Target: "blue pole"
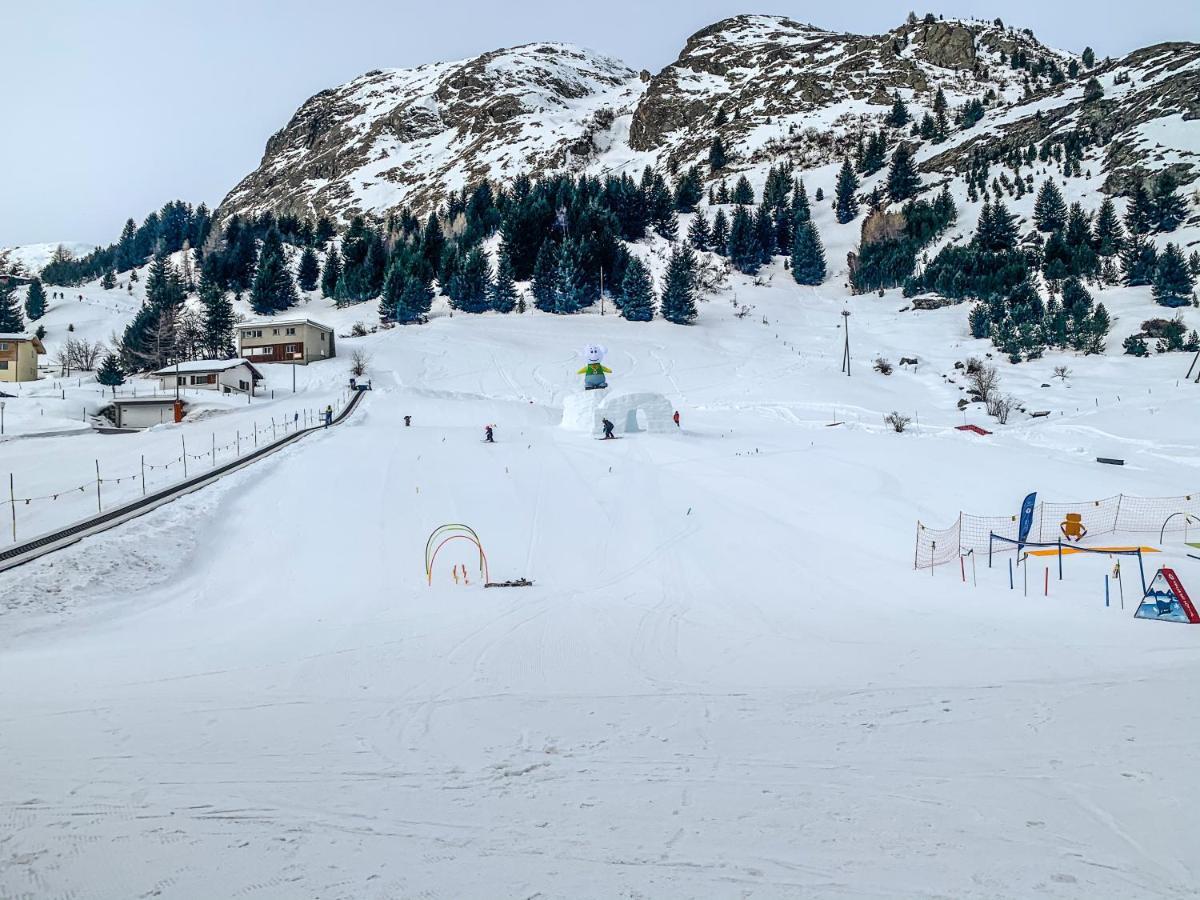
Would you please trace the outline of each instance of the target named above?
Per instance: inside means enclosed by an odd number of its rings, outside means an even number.
[[[1010,590],[1014,590],[1014,588],[1012,560],[1011,557],[1008,561],[1009,576],[1010,582]]]
[[[1109,580],[1109,575],[1105,574],[1105,603],[1107,609],[1110,605]]]

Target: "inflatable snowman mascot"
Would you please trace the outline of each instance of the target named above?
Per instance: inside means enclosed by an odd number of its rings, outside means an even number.
[[[606,374],[611,374],[612,370],[604,366],[602,362],[607,352],[605,348],[599,345],[591,344],[584,348],[583,353],[586,364],[576,373],[584,375],[584,382],[585,390],[591,390],[607,388]]]

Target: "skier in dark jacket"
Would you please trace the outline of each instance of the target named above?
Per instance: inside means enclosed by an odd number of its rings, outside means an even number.
[[[485,437],[484,441],[490,443],[494,443],[494,434],[492,425],[486,425],[485,428]]]
[[[606,440],[611,439],[615,439],[615,436],[613,432],[614,428],[614,424],[605,417],[602,421],[604,436],[602,439]]]

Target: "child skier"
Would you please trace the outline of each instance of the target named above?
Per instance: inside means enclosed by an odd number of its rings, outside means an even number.
[[[488,443],[494,443],[494,439],[493,426],[489,424],[490,425],[485,426],[485,436],[484,441]]]
[[[613,432],[614,428],[614,424],[605,417],[602,421],[604,435],[603,440],[615,439],[615,436]]]

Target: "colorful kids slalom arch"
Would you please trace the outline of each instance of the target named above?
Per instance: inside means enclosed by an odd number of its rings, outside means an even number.
[[[1200,624],[1200,618],[1191,600],[1174,570],[1169,568],[1160,568],[1150,585],[1135,614],[1136,618],[1191,624]]]
[[[425,552],[425,570],[428,584],[432,584],[433,571],[437,556],[442,547],[451,542],[462,540],[472,544],[478,552],[479,570],[484,582],[488,582],[488,572],[487,559],[477,533],[470,527],[463,524],[451,523],[440,526],[432,532],[427,540]]]

